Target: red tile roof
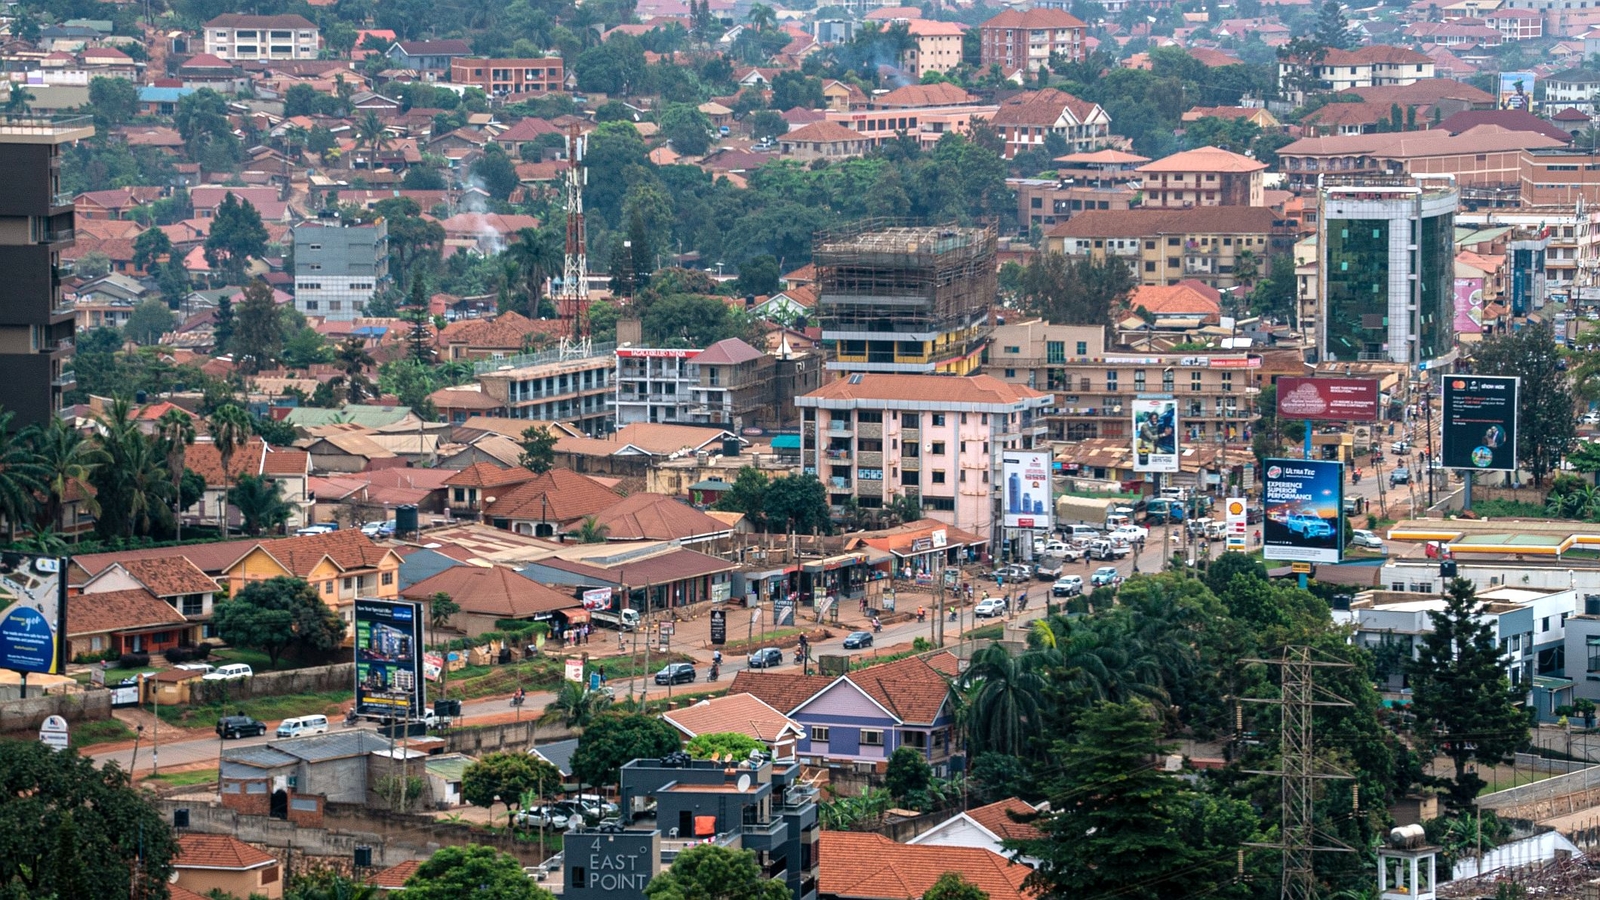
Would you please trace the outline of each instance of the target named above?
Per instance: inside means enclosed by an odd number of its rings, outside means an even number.
[[[922,897],[945,872],[956,872],[983,891],[992,900],[1021,900],[1034,894],[1024,892],[1022,882],[1033,870],[986,849],[900,844],[878,834],[824,830],[821,834],[818,855],[820,862],[818,893],[849,900],[903,900],[908,897]]]
[[[1136,171],[1153,173],[1196,172],[1250,173],[1267,169],[1268,165],[1252,158],[1211,146],[1207,146],[1173,154],[1138,167]]]
[[[991,125],[1036,126],[1053,126],[1067,113],[1080,124],[1092,118],[1099,104],[1086,101],[1059,89],[1048,88],[1012,96],[1004,101],[990,119]]]
[[[143,588],[70,596],[67,602],[69,636],[86,635],[186,624],[184,616],[170,605]]]
[[[1208,317],[1220,316],[1220,307],[1218,301],[1195,287],[1181,283],[1168,286],[1142,285],[1135,288],[1126,301],[1130,310],[1136,310],[1142,307],[1150,313],[1157,315],[1198,315]]]
[[[537,476],[529,470],[519,467],[502,467],[486,461],[473,464],[452,474],[445,480],[444,485],[452,487],[497,487],[503,485],[519,484],[533,479]]]
[[[914,84],[906,85],[875,98],[872,102],[878,108],[908,108],[958,105],[972,103],[976,98],[961,88],[947,81],[928,85]],[[952,33],[961,34],[961,29],[953,23],[930,23],[925,24],[952,25],[956,30]]]
[[[921,658],[913,656],[894,662],[870,666],[844,676],[903,722],[914,724],[932,724],[947,705],[949,694],[949,680]]]
[[[981,27],[989,28],[1038,29],[1087,28],[1083,21],[1063,10],[1035,8],[1023,11],[1015,10],[1007,10],[983,22]]]
[[[700,365],[711,364],[734,364],[761,359],[764,354],[737,338],[728,338],[712,344],[695,358],[695,362]]]
[[[597,513],[617,502],[620,496],[593,479],[567,469],[556,468],[503,492],[486,511],[487,518],[496,519],[516,519],[559,522],[565,522]]]
[[[989,375],[953,377],[936,375],[869,373],[860,377],[857,384],[855,377],[834,381],[804,396],[830,400],[914,400],[935,403],[972,403],[1010,406],[1019,402],[1049,396],[1025,386],[1008,383]],[[1071,221],[1093,214],[1084,212]]]
[[[180,868],[199,868],[244,870],[277,864],[277,859],[264,851],[228,835],[184,833],[177,836],[178,852],[172,864]]]
[[[729,688],[729,695],[747,693],[761,700],[769,706],[787,715],[811,698],[833,684],[836,679],[832,676],[774,672],[763,670],[758,673],[747,670],[739,670]]]
[[[731,693],[723,697],[702,701],[686,708],[665,713],[662,717],[690,737],[705,734],[732,732],[744,734],[761,741],[772,742],[786,729],[797,734],[804,733],[799,724],[761,699],[749,693]]]
[[[309,454],[306,450],[290,449],[273,449],[264,456],[260,472],[265,475],[284,476],[307,476],[310,467]]]
[[[371,880],[374,885],[383,890],[396,890],[402,888],[411,875],[420,867],[422,861],[414,860],[407,860],[383,870],[372,876]],[[178,900],[175,896],[172,900]]]
[[[377,545],[358,530],[344,529],[323,534],[284,538],[261,542],[258,546],[293,575],[305,578],[326,557],[343,571],[376,567],[391,551],[387,548]],[[248,555],[248,551],[239,555],[239,560]]]
[[[1044,835],[1035,825],[1018,821],[1013,817],[1028,818],[1037,815],[1037,809],[1018,798],[1013,797],[967,811],[966,815],[1002,840],[1031,840],[1040,838]]]
[[[681,540],[726,532],[729,526],[670,496],[639,491],[595,514],[597,523],[607,528],[607,539],[617,541],[656,540]],[[575,530],[582,525],[582,520],[575,520],[565,527]]]
[[[827,121],[818,121],[796,128],[779,137],[780,142],[791,143],[841,143],[867,140],[864,136],[835,122]]]
[[[232,541],[185,545],[180,547],[146,548],[77,555],[72,557],[71,566],[89,576],[96,575],[114,563],[143,559],[185,558],[203,572],[218,575],[260,542],[255,540],[236,540]],[[75,572],[70,583],[74,585],[81,585],[84,579]]]
[[[167,597],[185,594],[213,592],[217,590],[217,583],[184,557],[174,557],[151,559],[128,559],[117,562],[126,572],[157,597]]]
[[[440,592],[449,594],[464,612],[507,618],[525,618],[537,614],[580,606],[580,600],[501,566],[487,567],[469,566],[452,566],[406,589],[401,596],[423,601]]]

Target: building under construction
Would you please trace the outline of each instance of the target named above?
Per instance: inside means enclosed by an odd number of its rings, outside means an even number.
[[[996,249],[997,233],[993,226],[964,227],[953,225],[915,227],[891,220],[871,219],[842,230],[818,233],[813,240],[818,293],[818,314],[830,369],[849,372],[933,373],[963,375],[976,371],[990,326],[990,313],[997,289]]]

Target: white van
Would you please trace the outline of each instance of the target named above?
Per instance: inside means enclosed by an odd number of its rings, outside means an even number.
[[[249,664],[230,664],[219,667],[214,671],[204,675],[201,680],[226,680],[253,677],[253,670]]]
[[[1087,524],[1075,524],[1065,527],[1064,536],[1068,541],[1093,540],[1101,536],[1099,530]]]
[[[323,734],[328,732],[328,718],[324,715],[310,715],[283,720],[276,731],[276,737],[283,738]]]

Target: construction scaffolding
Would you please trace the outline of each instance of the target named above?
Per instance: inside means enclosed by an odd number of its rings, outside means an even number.
[[[997,281],[996,257],[997,231],[993,225],[969,227],[952,224],[916,226],[881,218],[862,221],[840,230],[815,234],[813,260],[816,268],[819,318],[825,336],[844,341],[884,340],[931,341],[985,324],[996,295]]]

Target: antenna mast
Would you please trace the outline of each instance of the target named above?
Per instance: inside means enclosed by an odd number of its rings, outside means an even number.
[[[559,312],[562,317],[570,319],[571,331],[561,342],[561,354],[564,358],[588,356],[591,350],[587,272],[586,232],[583,205],[583,190],[587,180],[583,158],[586,141],[580,133],[578,124],[571,124],[567,136],[567,154],[569,165],[566,175],[566,238],[563,279],[559,301]]]

